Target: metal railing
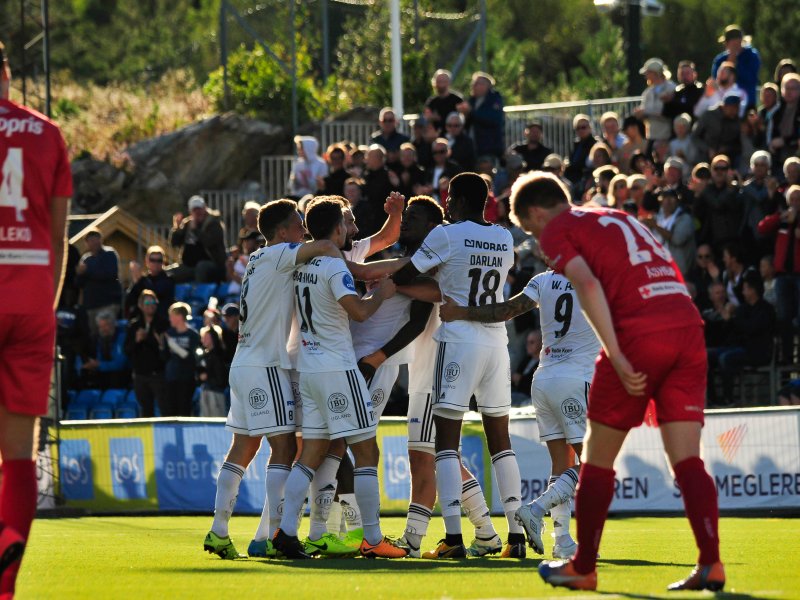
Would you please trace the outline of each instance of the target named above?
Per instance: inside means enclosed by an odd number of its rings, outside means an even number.
[[[264,199],[260,191],[234,190],[202,190],[198,193],[204,198],[209,208],[219,212],[224,226],[226,247],[230,247],[238,242],[238,233],[242,223],[241,213],[245,202],[252,200],[262,203]]]
[[[285,197],[292,168],[295,158],[293,155],[274,155],[270,156],[262,156],[261,161],[261,190],[265,200],[273,200]]]
[[[169,240],[171,229],[170,225],[137,223],[137,249],[136,256],[137,260],[140,264],[144,264],[145,254],[148,247],[155,245],[161,245],[166,253],[166,260],[168,264],[177,260],[178,252],[169,245]]]

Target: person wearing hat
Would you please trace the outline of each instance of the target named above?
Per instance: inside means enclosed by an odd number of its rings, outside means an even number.
[[[714,108],[703,113],[694,128],[692,135],[692,140],[701,157],[710,159],[719,154],[726,154],[731,158],[733,167],[737,167],[742,148],[741,120],[739,115],[742,98],[735,92],[728,92],[721,103]]]
[[[672,134],[671,121],[663,115],[664,104],[673,98],[676,86],[671,80],[671,73],[660,58],[650,58],[638,72],[646,77],[647,87],[642,95],[642,101],[639,107],[634,110],[634,115],[645,121],[647,128],[647,139],[652,141],[657,140],[669,140]]]
[[[224,226],[218,212],[208,209],[202,196],[194,195],[188,201],[189,216],[185,218],[182,213],[176,213],[173,218],[173,228],[170,235],[170,246],[181,249],[180,262],[169,266],[167,272],[178,283],[190,282],[217,283],[225,278],[226,252],[224,234]]]
[[[759,72],[761,65],[761,58],[759,53],[751,44],[751,37],[744,35],[742,29],[737,25],[732,24],[726,27],[722,35],[718,38],[718,42],[724,44],[725,50],[719,53],[712,62],[711,75],[715,78],[720,67],[724,62],[732,62],[736,68],[738,85],[747,93],[747,102],[744,109],[754,108],[757,97],[756,89],[759,83]]]
[[[259,210],[261,205],[256,200],[248,200],[244,205],[242,211],[242,216],[243,224],[239,231],[239,240],[245,237],[250,233],[257,230],[257,222]]]
[[[451,84],[452,76],[451,72],[445,69],[438,69],[433,75],[431,79],[431,84],[435,93],[426,100],[423,111],[423,116],[435,126],[442,137],[448,133],[446,126],[446,120],[449,114],[456,111],[456,107],[464,100],[461,95],[451,90]]]
[[[320,186],[321,181],[328,173],[328,165],[319,155],[319,142],[314,136],[295,136],[294,141],[297,153],[297,158],[292,166],[289,182],[289,198],[298,199],[307,194],[315,194]]]
[[[552,149],[547,147],[542,143],[543,133],[543,125],[541,120],[537,119],[533,119],[527,123],[524,131],[525,141],[516,144],[509,149],[509,152],[513,152],[521,156],[526,164],[529,170],[540,170],[546,158],[552,153]]]
[[[735,64],[729,61],[725,61],[720,66],[716,74],[716,79],[710,77],[706,83],[705,95],[697,102],[694,111],[694,116],[698,118],[705,112],[714,107],[723,101],[725,97],[731,93],[737,94],[741,100],[740,106],[739,117],[743,119],[749,100],[746,91],[737,84],[737,70]]]
[[[503,98],[494,88],[496,82],[492,76],[484,72],[479,71],[472,74],[471,82],[471,95],[468,101],[462,102],[456,106],[456,110],[465,116],[467,131],[474,141],[477,156],[490,155],[501,158],[505,152]]]

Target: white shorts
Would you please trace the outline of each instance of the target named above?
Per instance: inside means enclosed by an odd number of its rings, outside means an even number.
[[[534,377],[532,384],[531,396],[536,412],[537,423],[541,440],[546,442],[551,440],[565,439],[568,444],[582,443],[586,431],[587,411],[587,403],[590,383],[578,378],[549,378],[538,380]]]
[[[503,416],[509,414],[511,403],[511,384],[509,355],[507,349],[474,344],[439,342],[433,382],[434,413],[449,417],[452,412],[468,412],[471,395],[475,395],[479,412],[491,416]]]
[[[399,373],[400,365],[381,365],[376,371],[369,385],[369,391],[373,409],[376,415],[376,419],[380,419],[384,411]]]
[[[435,428],[430,393],[409,393],[409,402],[407,419],[408,425],[408,450],[415,450],[435,455]]]
[[[256,437],[273,435],[295,431],[297,407],[293,393],[290,372],[279,367],[263,367],[237,366],[230,369],[231,404],[226,423],[226,428],[235,433]]]
[[[378,420],[372,406],[367,386],[358,370],[354,370],[322,373],[300,373],[300,391],[303,401],[303,437],[309,439],[331,439],[346,438],[349,443],[355,443],[374,436]]]

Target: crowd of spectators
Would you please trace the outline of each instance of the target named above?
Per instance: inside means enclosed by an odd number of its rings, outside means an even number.
[[[448,183],[455,174],[472,169],[486,178],[491,190],[485,217],[510,229],[516,243],[517,263],[506,285],[507,298],[520,290],[532,276],[545,268],[536,244],[509,220],[510,185],[524,172],[541,169],[556,174],[570,188],[575,205],[618,208],[631,214],[670,250],[705,321],[710,369],[708,397],[711,406],[727,405],[734,399],[733,385],[742,368],[799,363],[796,339],[800,321],[800,163],[797,152],[800,138],[800,77],[792,60],[784,59],[774,69],[773,81],[760,81],[760,55],[739,27],[731,25],[719,37],[724,49],[704,71],[705,84],[692,60],[679,62],[675,79],[662,59],[647,59],[640,72],[647,84],[639,105],[629,114],[605,113],[596,121],[582,113],[572,119],[574,140],[564,156],[552,152],[541,119],[527,122],[522,139],[506,140],[501,86],[486,72],[473,73],[469,95],[452,89],[450,72],[438,69],[431,78],[432,92],[406,136],[398,126],[398,116],[390,106],[382,109],[369,143],[361,146],[345,139],[322,150],[314,136],[298,136],[288,195],[297,200],[300,211],[315,194],[340,194],[349,200],[362,238],[378,233],[385,219],[384,204],[390,192],[431,195],[446,208]],[[166,254],[159,246],[148,249],[144,268],[132,263],[130,284],[123,294],[118,276],[119,258],[96,231],[87,237],[88,253],[73,262],[72,286],[83,295],[79,306],[75,294],[64,294],[60,332],[65,354],[76,366],[67,368],[74,386],[132,385],[147,417],[158,407],[164,415],[224,414],[227,369],[235,349],[238,314],[236,302],[249,253],[264,242],[256,227],[258,203],[245,203],[237,247],[225,249],[224,224],[199,195],[188,200],[189,217],[175,214],[169,243],[181,253],[176,265],[165,266]],[[508,324],[515,404],[525,401],[542,343],[535,311]],[[189,281],[224,285],[222,314],[213,307],[192,319],[190,305],[175,302],[175,285]],[[781,401],[798,403],[800,384],[781,390]],[[115,327],[115,317],[128,318],[127,328]],[[199,383],[202,389],[198,403],[191,400]]]

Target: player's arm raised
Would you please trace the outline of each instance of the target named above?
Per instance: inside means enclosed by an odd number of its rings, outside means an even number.
[[[643,395],[646,385],[646,375],[635,370],[622,352],[614,328],[611,314],[605,294],[599,281],[594,275],[588,265],[582,257],[576,256],[567,263],[564,268],[564,273],[573,285],[580,301],[581,306],[625,388],[632,395]]]
[[[306,242],[301,245],[296,255],[295,264],[300,265],[305,263],[311,259],[320,256],[328,256],[334,258],[342,258],[341,250],[330,240],[325,239],[311,242]]]
[[[64,259],[67,245],[66,228],[66,223],[69,212],[70,202],[70,197],[54,197],[51,202],[51,225],[50,223],[51,244],[53,255],[54,281],[54,309],[57,308],[63,284],[66,264]]]
[[[439,310],[441,320],[447,322],[458,320],[463,320],[487,323],[507,321],[512,318],[529,311],[536,307],[537,303],[521,291],[506,302],[476,307],[459,306],[452,298],[445,296]]]
[[[382,279],[369,295],[360,298],[354,294],[343,296],[337,300],[345,310],[350,318],[356,321],[361,322],[365,321],[379,308],[383,301],[389,298],[394,294],[396,289],[394,283],[389,279]]]
[[[381,229],[375,234],[369,237],[370,247],[367,256],[371,256],[394,244],[398,241],[400,233],[400,229],[405,202],[405,197],[398,192],[391,192],[387,198],[384,205],[384,209],[388,216]]]

